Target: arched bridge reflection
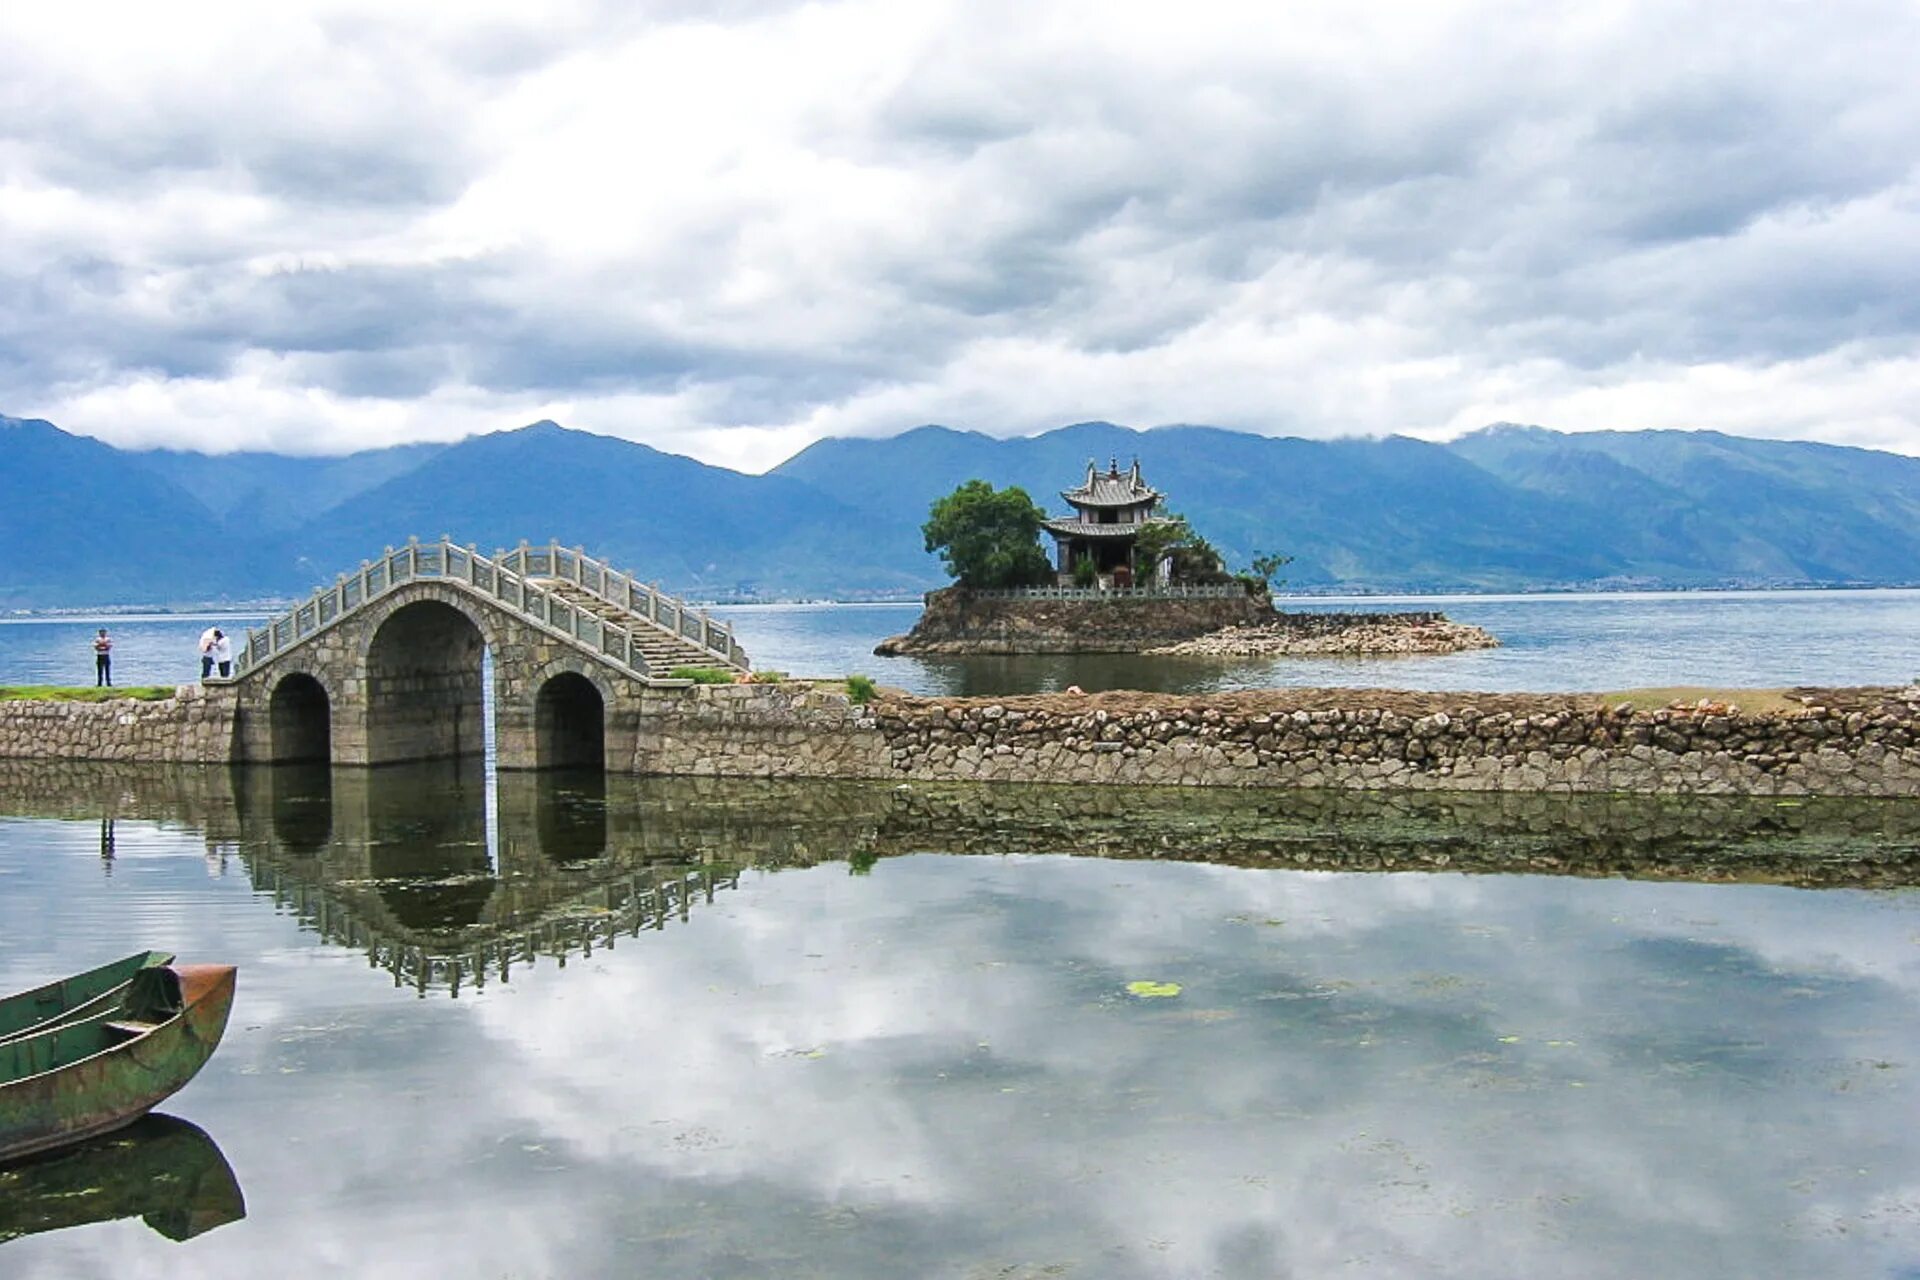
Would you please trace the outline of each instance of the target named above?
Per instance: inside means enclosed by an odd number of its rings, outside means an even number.
[[[362,952],[400,986],[453,994],[503,981],[544,958],[559,964],[680,919],[739,880],[732,867],[653,857],[631,823],[610,823],[605,774],[590,770],[498,775],[492,786],[478,761],[448,760],[377,770],[243,770],[237,797],[242,858],[255,887],[328,941]]]

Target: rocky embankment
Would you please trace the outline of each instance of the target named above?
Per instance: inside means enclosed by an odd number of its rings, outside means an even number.
[[[1218,595],[1180,596],[1119,594],[1081,597],[994,595],[953,587],[928,594],[923,613],[909,634],[889,638],[874,649],[878,655],[999,655],[1053,653],[1136,653],[1206,635],[1230,627],[1256,624],[1273,615],[1268,599],[1236,590]]]
[[[1147,650],[1154,654],[1236,657],[1299,656],[1368,656],[1442,654],[1498,647],[1499,640],[1481,627],[1450,621],[1442,613],[1281,614],[1269,622],[1230,626],[1197,638]]]
[[[1499,640],[1480,628],[1453,622],[1436,612],[1275,613],[1268,597],[1237,592],[1207,596],[1114,595],[1070,598],[991,595],[951,588],[929,594],[924,612],[910,633],[885,639],[874,651],[880,655],[994,655],[1064,653],[1137,653],[1239,657],[1262,656],[1438,654],[1498,646]]]

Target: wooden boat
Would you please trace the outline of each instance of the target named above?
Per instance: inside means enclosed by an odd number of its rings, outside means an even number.
[[[112,1134],[0,1168],[0,1244],[28,1235],[137,1216],[153,1231],[180,1242],[246,1216],[244,1197],[234,1173],[217,1144],[200,1128],[176,1117],[153,1113]]]
[[[226,965],[154,965],[136,970],[118,1001],[86,1017],[0,1042],[0,1162],[84,1140],[128,1125],[188,1082],[217,1048],[231,1009],[237,970]]]
[[[171,962],[175,956],[169,953],[145,951],[51,984],[0,1000],[0,1042],[91,1016],[123,999],[127,985],[138,970]]]

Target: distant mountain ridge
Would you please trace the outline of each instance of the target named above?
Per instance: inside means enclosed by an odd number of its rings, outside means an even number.
[[[406,445],[329,458],[121,451],[40,421],[0,417],[0,534],[11,554],[0,588],[0,608],[260,600],[300,593],[408,536],[448,533],[486,548],[528,538],[579,544],[672,590],[707,599],[907,596],[945,580],[918,532],[931,501],[970,477],[1020,486],[1051,511],[1092,460],[1141,458],[1146,477],[1238,566],[1264,551],[1292,553],[1288,582],[1302,590],[1453,591],[1645,586],[1904,585],[1920,581],[1920,459],[1861,449],[1677,431],[1567,433],[1502,423],[1442,445],[1405,438],[1310,440],[1183,425],[1142,431],[1095,421],[1016,439],[926,425],[886,439],[822,439],[759,477],[547,422],[443,445]]]

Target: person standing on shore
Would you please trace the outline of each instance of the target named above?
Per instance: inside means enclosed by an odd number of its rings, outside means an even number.
[[[208,627],[200,636],[198,646],[201,664],[201,680],[206,679],[211,675],[215,661],[214,654],[214,647],[221,633],[218,628]]]
[[[106,628],[99,628],[92,643],[95,657],[96,677],[96,687],[111,687],[111,657],[112,641]]]
[[[217,664],[220,677],[227,678],[231,676],[233,653],[231,639],[217,629],[213,631],[214,639],[212,654],[214,660]]]

